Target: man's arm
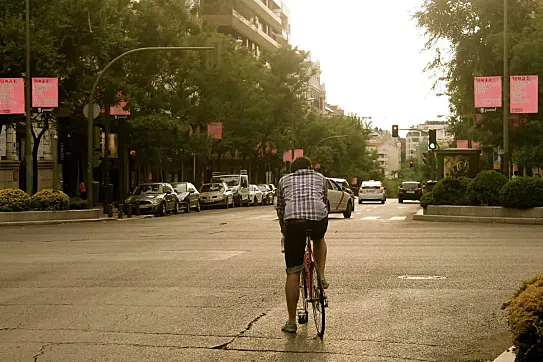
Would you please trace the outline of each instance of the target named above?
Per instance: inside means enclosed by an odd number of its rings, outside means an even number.
[[[325,205],[329,204],[328,203],[327,193],[328,189],[327,180],[323,175],[323,186],[324,196],[323,200]]]
[[[277,199],[277,209],[276,209],[281,229],[281,231],[284,235],[284,221],[285,209],[286,205],[284,197],[284,191],[283,189],[282,178],[279,182],[278,186]]]

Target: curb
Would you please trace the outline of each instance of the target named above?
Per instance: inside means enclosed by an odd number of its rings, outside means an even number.
[[[514,362],[516,357],[516,356],[513,351],[514,351],[514,347],[512,347],[510,348],[493,361],[494,362]]]
[[[479,223],[513,224],[530,225],[543,225],[543,219],[537,218],[519,218],[497,217],[488,217],[466,216],[458,216],[436,215],[424,215],[418,212],[413,219],[419,221],[449,222]]]
[[[85,219],[63,220],[51,220],[37,221],[15,222],[8,222],[0,223],[0,227],[21,226],[44,225],[58,225],[65,224],[86,223],[109,222],[120,222],[140,220],[153,218],[155,216],[149,215],[144,215],[144,216],[128,218],[119,219],[115,218],[109,218]]]

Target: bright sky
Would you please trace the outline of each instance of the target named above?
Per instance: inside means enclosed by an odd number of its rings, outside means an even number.
[[[312,60],[320,60],[322,70],[322,80],[326,86],[328,103],[339,105],[348,112],[357,113],[358,116],[371,116],[375,126],[390,130],[392,124],[398,124],[401,129],[422,123],[427,120],[438,120],[437,115],[447,115],[449,111],[447,97],[437,97],[436,93],[445,91],[444,85],[434,92],[431,88],[433,80],[424,71],[424,67],[432,57],[432,52],[421,52],[425,42],[422,33],[411,18],[411,14],[421,5],[421,0],[284,0],[291,11],[291,44],[312,52]]]

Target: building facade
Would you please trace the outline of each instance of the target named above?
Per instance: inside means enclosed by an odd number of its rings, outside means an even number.
[[[428,134],[429,130],[434,129],[436,130],[436,136],[438,144],[447,143],[453,139],[452,135],[448,131],[448,125],[444,122],[425,122],[427,123],[412,127],[413,129],[408,132],[406,138],[406,160],[421,160],[424,153],[428,151],[428,145],[429,141]]]
[[[232,35],[236,39],[241,40],[247,47],[251,49],[258,55],[263,51],[274,51],[282,45],[288,44],[290,40],[290,11],[287,6],[278,0],[200,0],[202,17],[206,21],[216,26],[219,32]]]
[[[320,66],[320,62],[309,59],[309,67],[311,74],[307,87],[305,95],[307,101],[314,109],[322,114],[326,114],[326,92],[325,85],[321,81],[321,77],[322,71]]]
[[[375,151],[378,157],[377,161],[387,177],[393,177],[401,168],[401,162],[402,148],[401,141],[398,139],[393,137],[389,132],[380,130],[374,130],[370,135],[368,141],[368,150],[371,152]]]

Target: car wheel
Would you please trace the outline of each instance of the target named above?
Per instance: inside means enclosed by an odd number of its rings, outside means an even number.
[[[363,202],[360,198],[358,202],[360,204],[362,204]]]
[[[386,200],[387,199],[383,200],[382,199],[381,204],[385,204]]]
[[[400,205],[401,204],[403,203],[403,199],[400,198],[399,201]]]
[[[175,204],[173,212],[176,215],[180,214],[179,213],[179,204],[177,200],[175,203]]]
[[[228,197],[225,202],[225,206],[224,204],[223,207],[224,209],[228,209],[229,207],[229,202]]]
[[[200,212],[201,210],[201,205],[199,200],[197,203],[197,205],[195,209],[196,212]]]
[[[329,215],[330,213],[330,204],[331,203],[327,202],[327,209]]]
[[[343,214],[345,219],[346,218],[350,218],[352,214],[352,205],[350,201],[349,200],[346,211]]]
[[[255,197],[253,201],[254,201],[254,205],[257,206],[258,206],[258,199]]]
[[[162,202],[161,207],[160,205],[158,215],[162,217],[166,215],[167,211],[167,207],[165,202]]]

